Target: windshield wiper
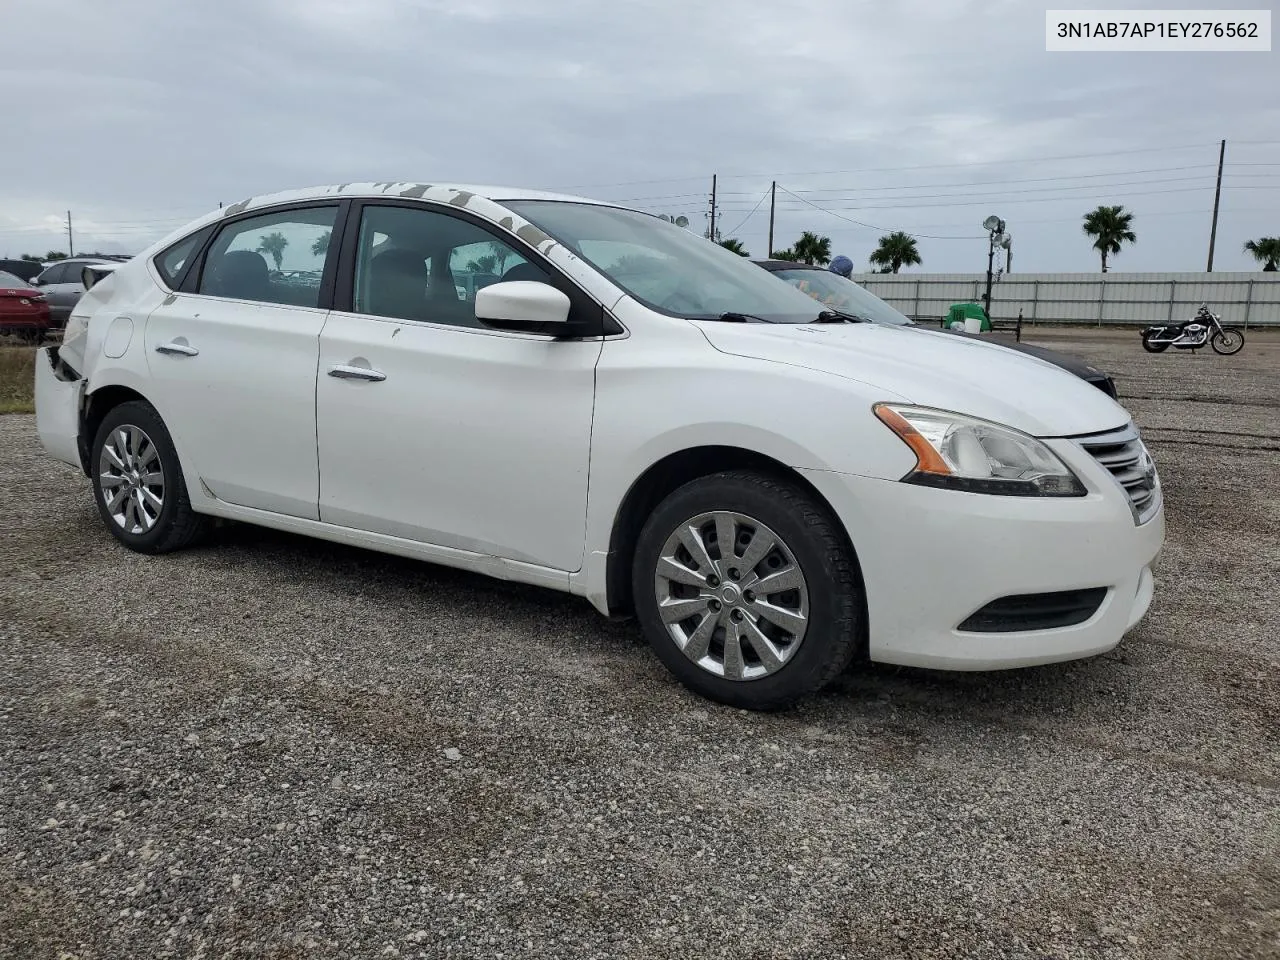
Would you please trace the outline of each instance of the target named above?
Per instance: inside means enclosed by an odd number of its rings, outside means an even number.
[[[755,315],[733,311],[728,311],[715,316],[710,315],[694,317],[693,319],[718,321],[723,322],[745,323],[749,322],[770,323],[775,322]]]
[[[873,322],[868,318],[857,315],[829,309],[820,312],[813,322],[821,323],[854,322],[854,323]]]

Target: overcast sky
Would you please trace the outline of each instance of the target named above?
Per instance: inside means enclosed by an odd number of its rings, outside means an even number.
[[[1122,203],[1136,214],[1137,244],[1114,259],[1113,270],[1202,270],[1205,265],[1218,140],[1229,140],[1216,268],[1251,269],[1242,241],[1280,231],[1280,53],[1046,54],[1043,5],[1020,0],[844,0],[832,4],[744,0],[229,0],[185,4],[170,0],[3,0],[0,256],[65,248],[64,211],[72,210],[77,249],[132,252],[222,202],[296,186],[360,180],[495,183],[558,188],[691,218],[691,229],[703,230],[712,173],[719,173],[721,225],[757,255],[765,254],[768,200],[751,212],[776,177],[780,185],[775,247],[788,245],[803,228],[823,233],[861,268],[884,227],[915,233],[928,271],[985,270],[981,220],[994,211],[1009,221],[1017,272],[1097,270],[1098,262],[1079,226],[1082,213],[1101,203]],[[1274,1],[1234,4],[1199,0],[1198,7],[1270,6]]]

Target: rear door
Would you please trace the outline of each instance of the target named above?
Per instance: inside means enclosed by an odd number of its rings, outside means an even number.
[[[154,400],[189,469],[188,484],[201,483],[216,497],[228,503],[302,518],[317,519],[318,485],[315,415],[315,382],[319,338],[328,310],[336,248],[328,242],[345,204],[333,203],[295,205],[247,215],[222,225],[181,286],[147,320],[145,341]]]

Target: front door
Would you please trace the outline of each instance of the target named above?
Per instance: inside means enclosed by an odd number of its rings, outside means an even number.
[[[321,520],[341,525],[566,571],[578,570],[582,562],[595,369],[602,343],[599,339],[563,341],[484,328],[474,318],[474,290],[499,279],[549,279],[548,266],[529,262],[514,246],[468,219],[422,207],[366,205],[362,211],[352,257],[352,310],[331,313],[321,337],[317,400]]]
[[[187,484],[202,483],[214,497],[229,503],[302,518],[318,519],[318,476],[315,421],[315,386],[319,339],[327,312],[321,300],[322,278],[330,255],[327,242],[339,210],[336,205],[297,208],[251,216],[227,223],[213,240],[192,293],[175,293],[147,319],[145,342],[154,402],[173,435],[188,471]]]

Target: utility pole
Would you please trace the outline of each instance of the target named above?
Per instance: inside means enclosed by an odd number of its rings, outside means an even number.
[[[776,180],[771,183],[770,202],[770,210],[768,236],[767,257],[772,258],[773,254],[774,225],[775,221]]]
[[[715,223],[716,219],[717,181],[717,175],[713,174],[711,197],[711,202],[709,224],[709,239],[716,243],[716,227]]]
[[[991,297],[993,281],[993,269],[995,246],[994,236],[996,231],[992,231],[989,243],[989,251],[988,264],[986,274],[986,282],[985,291],[983,298],[984,309],[988,318],[991,316]]]
[[[67,228],[69,256],[74,256],[74,247],[71,210],[67,210]]]
[[[1207,272],[1212,272],[1217,229],[1225,153],[1225,138],[1220,142],[1220,152],[1216,183],[1214,204],[1207,264]]]

